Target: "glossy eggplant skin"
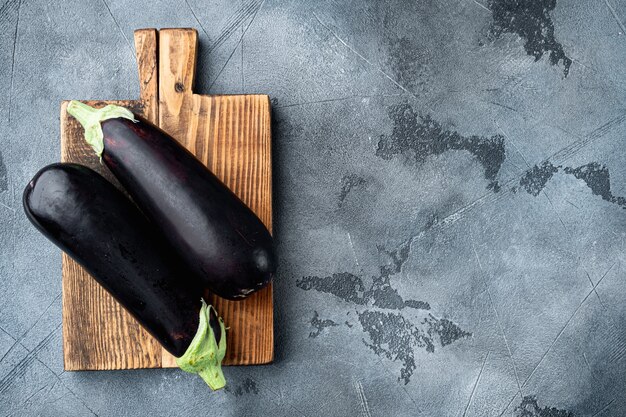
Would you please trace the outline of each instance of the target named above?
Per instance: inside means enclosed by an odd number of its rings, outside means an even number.
[[[193,275],[185,269],[180,260],[169,251],[165,243],[135,205],[108,181],[94,171],[81,165],[65,163],[50,165],[39,171],[27,186],[23,195],[23,205],[28,218],[43,234],[81,265],[174,356],[179,357],[185,353],[198,328],[202,293],[202,287],[189,278]]]
[[[195,273],[209,290],[224,298],[231,299],[241,299],[264,287],[271,281],[275,268],[275,261],[272,237],[258,217],[208,169],[191,153],[165,132],[141,118],[136,122],[122,118],[113,118],[101,122],[104,139],[103,161],[150,220],[167,239],[171,246]]]

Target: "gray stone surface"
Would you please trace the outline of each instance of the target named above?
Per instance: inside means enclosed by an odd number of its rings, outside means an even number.
[[[82,1],[9,0],[0,8],[0,210],[0,415],[62,416],[214,415],[231,416],[622,416],[626,414],[626,212],[625,1],[487,0],[292,2],[269,0],[204,2],[193,0],[170,2],[106,0]],[[174,370],[64,373],[62,364],[60,252],[28,223],[21,209],[21,190],[40,167],[59,159],[59,101],[68,98],[133,98],[139,94],[132,44],[132,30],[143,27],[198,27],[200,45],[197,91],[203,93],[266,93],[273,97],[275,224],[281,267],[275,281],[276,361],[270,366],[226,368],[229,389],[211,394],[199,378]]]

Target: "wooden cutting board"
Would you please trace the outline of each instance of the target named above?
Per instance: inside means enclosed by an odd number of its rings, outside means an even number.
[[[140,29],[134,34],[140,85],[140,100],[84,101],[92,106],[103,106],[110,103],[122,105],[158,125],[182,143],[204,163],[254,211],[271,231],[272,227],[272,198],[270,108],[269,97],[265,95],[202,96],[193,93],[197,50],[197,32],[193,29]],[[62,271],[63,287],[63,341],[65,370],[98,370],[175,367],[174,358],[167,352],[101,287],[76,263],[64,254]],[[211,295],[209,302],[215,305],[228,328],[228,347],[224,365],[264,364],[273,361],[273,310],[272,285],[242,301],[230,301]],[[108,170],[103,166],[83,139],[82,127],[66,112],[67,101],[61,105],[61,161],[78,163],[91,167],[119,186]]]

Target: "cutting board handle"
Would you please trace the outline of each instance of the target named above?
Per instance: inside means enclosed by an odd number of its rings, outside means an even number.
[[[158,33],[156,29],[139,29],[134,32],[134,36],[136,51],[136,57],[139,75],[140,100],[143,104],[144,108],[143,116],[154,124],[158,124],[158,57],[157,53],[158,37]]]
[[[186,113],[192,110],[192,97],[194,85],[197,54],[197,31],[193,29],[160,29],[159,34],[159,85],[158,89],[159,105],[159,125],[163,129],[182,142],[187,136],[187,126],[179,121],[187,118]],[[192,143],[182,143],[189,148]]]
[[[160,126],[177,139],[185,137],[184,126],[179,123],[181,115],[190,109],[195,79],[198,45],[197,30],[190,28],[162,29],[158,31],[152,28],[135,30],[134,35],[140,86],[140,98],[145,107],[144,115],[152,122]]]

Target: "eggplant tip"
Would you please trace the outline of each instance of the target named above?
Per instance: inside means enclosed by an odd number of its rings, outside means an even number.
[[[275,262],[271,253],[267,250],[263,248],[256,248],[253,253],[253,259],[254,265],[258,272],[265,274],[272,274],[275,270]]]

